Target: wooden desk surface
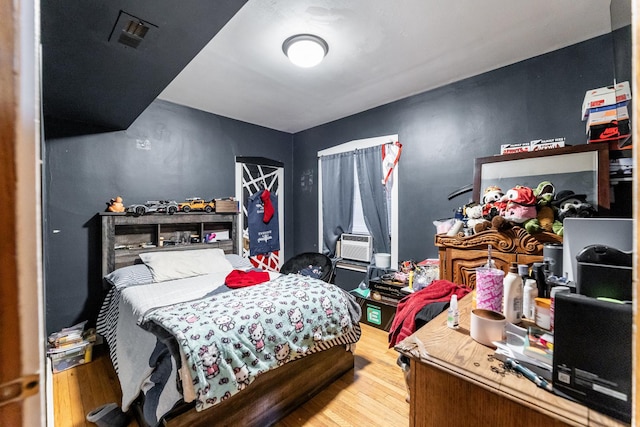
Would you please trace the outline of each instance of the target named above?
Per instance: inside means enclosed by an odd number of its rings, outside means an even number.
[[[494,355],[494,349],[478,343],[471,338],[469,331],[471,304],[470,293],[459,301],[460,318],[460,328],[456,330],[446,327],[446,312],[442,313],[412,335],[396,345],[395,349],[408,357],[414,362],[426,364],[469,382],[493,393],[544,414],[561,422],[571,425],[606,426],[625,426],[626,424],[590,409],[583,405],[555,395],[537,386],[532,382],[523,377],[519,377],[510,373],[502,374],[492,371],[492,367],[499,367],[501,362],[496,359],[492,360],[489,356]],[[412,390],[411,399],[414,404],[414,394]]]

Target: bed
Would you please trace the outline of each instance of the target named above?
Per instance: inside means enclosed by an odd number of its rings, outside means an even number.
[[[122,410],[136,413],[141,425],[207,425],[271,425],[354,367],[353,351],[360,336],[360,308],[353,296],[337,287],[321,280],[296,274],[281,274],[255,271],[247,260],[236,255],[225,255],[221,249],[199,249],[192,251],[165,251],[141,254],[138,263],[112,271],[104,277],[110,287],[98,317],[98,331],[109,345],[109,352],[122,388]]]

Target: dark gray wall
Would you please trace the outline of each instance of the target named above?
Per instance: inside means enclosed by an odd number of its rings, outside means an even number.
[[[102,296],[102,281],[100,275],[100,230],[98,212],[105,211],[107,200],[118,195],[123,196],[125,205],[156,199],[170,199],[181,200],[186,197],[197,196],[209,198],[235,195],[235,156],[249,156],[264,157],[283,162],[285,166],[285,211],[291,212],[294,206],[289,184],[292,168],[292,135],[157,100],[125,131],[87,134],[86,127],[71,123],[48,122],[45,131],[45,166],[44,170],[45,214],[44,242],[45,246],[46,316],[48,333],[82,320],[95,320]],[[292,242],[292,216],[285,215],[285,241]],[[138,149],[138,141],[149,141],[149,149]],[[55,137],[62,131],[65,135],[76,133],[76,137]],[[291,245],[288,256],[294,253]]]
[[[522,142],[543,138],[565,137],[568,144],[574,145],[586,143],[584,124],[580,119],[582,101],[587,90],[613,84],[613,62],[612,39],[609,35],[594,39],[383,106],[324,125],[294,134],[294,185],[299,183],[303,174],[311,171],[317,180],[317,151],[352,140],[397,133],[403,146],[399,176],[399,260],[437,257],[437,251],[433,243],[435,228],[431,221],[451,217],[455,208],[469,202],[470,192],[448,201],[447,194],[473,182],[474,159],[500,153],[500,144]],[[294,221],[295,252],[317,250],[317,181],[311,191],[302,191],[299,185],[294,189]]]
[[[300,252],[317,250],[317,151],[351,140],[398,133],[403,146],[399,182],[400,226],[400,259],[421,259],[435,256],[433,220],[451,216],[456,207],[469,201],[470,192],[448,201],[446,196],[455,189],[472,183],[474,158],[497,154],[501,144],[564,136],[569,144],[584,144],[584,122],[580,121],[580,108],[586,90],[610,84],[613,79],[613,56],[610,35],[592,40],[292,135],[229,119],[161,101],[154,102],[126,131],[112,132],[68,122],[46,120],[44,158],[44,249],[47,331],[51,332],[85,319],[95,320],[102,296],[100,269],[100,236],[98,212],[103,211],[109,198],[119,195],[129,204],[156,198],[217,197],[234,194],[234,156],[266,157],[285,163],[285,220],[286,258]],[[630,70],[630,55],[616,55],[616,62],[624,70]],[[616,41],[629,49],[631,32],[627,29]],[[137,149],[137,140],[150,142],[150,150]]]

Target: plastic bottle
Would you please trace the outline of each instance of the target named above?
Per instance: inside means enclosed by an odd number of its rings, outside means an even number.
[[[538,297],[543,298],[548,298],[548,292],[546,280],[547,275],[546,266],[544,263],[533,263],[533,278],[536,280],[538,289]]]
[[[535,321],[535,299],[538,295],[537,282],[533,279],[527,279],[524,286],[523,293],[523,317],[531,321]]]
[[[503,281],[504,288],[503,297],[503,313],[507,321],[515,324],[521,322],[522,313],[523,291],[522,281],[521,277],[518,273],[517,263],[512,263],[508,272]]]
[[[529,265],[525,264],[518,264],[518,274],[521,276],[523,283],[526,283],[526,280],[530,278],[529,271]]]
[[[450,303],[447,314],[447,327],[454,329],[458,329],[459,325],[459,314],[457,296],[455,294],[451,296]]]

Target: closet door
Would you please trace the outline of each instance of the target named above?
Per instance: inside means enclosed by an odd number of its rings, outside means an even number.
[[[241,203],[241,210],[238,227],[238,247],[242,256],[248,258],[255,267],[272,271],[278,271],[283,262],[281,257],[284,253],[284,170],[283,163],[264,158],[248,157],[236,157],[236,197]],[[248,220],[248,204],[251,196],[266,189],[277,197],[278,203],[274,207],[278,212],[279,250],[263,254],[251,256],[250,251]]]

